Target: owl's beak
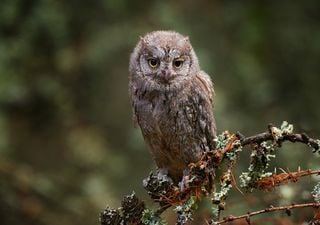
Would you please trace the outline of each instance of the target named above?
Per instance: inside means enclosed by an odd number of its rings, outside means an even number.
[[[167,83],[173,78],[170,71],[168,70],[162,70],[161,73],[162,77],[161,75],[163,81]]]

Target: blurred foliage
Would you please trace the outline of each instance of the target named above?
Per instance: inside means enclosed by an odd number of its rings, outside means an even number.
[[[219,130],[240,131],[248,135],[265,129],[265,125],[270,122],[279,123],[284,120],[294,123],[299,131],[305,131],[314,136],[320,136],[320,87],[320,5],[317,0],[303,1],[249,1],[245,3],[238,1],[154,1],[106,0],[96,1],[68,0],[2,0],[0,4],[0,210],[1,224],[62,224],[97,224],[99,213],[107,203],[116,207],[121,196],[134,190],[141,196],[143,192],[141,181],[155,165],[147,151],[139,131],[133,128],[131,120],[131,110],[127,95],[127,71],[129,55],[140,36],[152,30],[171,29],[189,35],[200,60],[202,68],[210,74],[215,82],[216,96],[215,113]],[[295,170],[299,166],[306,168],[319,167],[318,160],[304,153],[303,147],[290,146],[279,154],[276,165]],[[247,201],[258,206],[285,201],[285,195],[280,191],[278,196],[266,194],[264,198]],[[305,198],[303,190],[312,190],[309,179],[304,186],[294,186],[294,191],[288,202]],[[234,205],[233,210],[243,213],[243,203]]]

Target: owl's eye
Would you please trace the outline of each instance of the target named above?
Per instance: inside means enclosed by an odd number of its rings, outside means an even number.
[[[178,69],[181,68],[184,62],[184,60],[180,58],[176,59],[173,61],[173,66]]]
[[[160,63],[158,59],[154,58],[150,58],[152,59],[148,59],[148,63],[151,68],[155,68],[159,66]]]

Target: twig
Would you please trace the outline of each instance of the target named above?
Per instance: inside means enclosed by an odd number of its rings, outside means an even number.
[[[320,203],[305,203],[303,204],[294,204],[286,206],[272,207],[271,207],[261,210],[253,212],[249,212],[246,214],[239,216],[233,216],[231,215],[227,217],[222,220],[217,222],[213,222],[212,224],[221,224],[229,222],[236,220],[245,219],[250,220],[251,217],[261,214],[266,213],[278,211],[285,211],[290,212],[291,209],[302,208],[310,207],[314,208],[318,208],[320,207]]]
[[[304,133],[300,134],[296,133],[297,134],[283,134],[282,138],[278,140],[277,141],[278,145],[285,141],[296,142],[304,143],[305,144],[309,145],[316,150],[319,150],[320,146],[318,140],[311,138],[306,134]],[[270,132],[270,128],[269,131],[265,132],[255,135],[249,137],[245,137],[244,135],[239,132],[236,133],[236,135],[240,141],[241,145],[244,146],[251,144],[258,143],[258,144],[264,141],[273,141],[274,139],[274,135]]]
[[[315,175],[320,175],[320,170],[313,170],[315,171],[309,170],[303,170],[305,171],[291,172],[285,172],[278,174],[274,174],[271,176],[262,178],[262,179],[257,181],[256,184],[256,186],[260,189],[266,189],[268,190],[275,187],[276,186],[280,186],[280,185],[288,183],[289,181],[296,182],[301,177]]]

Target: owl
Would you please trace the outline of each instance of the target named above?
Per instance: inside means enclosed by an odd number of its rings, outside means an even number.
[[[214,93],[212,81],[208,75],[200,69],[197,57],[188,38],[174,31],[154,31],[141,38],[130,57],[129,70],[129,93],[131,100],[133,111],[133,119],[136,125],[140,127],[145,141],[156,163],[159,168],[165,170],[175,183],[181,181],[184,172],[188,167],[189,164],[198,161],[204,152],[215,149],[215,144],[214,140],[216,133],[216,125],[213,113],[213,107]]]

